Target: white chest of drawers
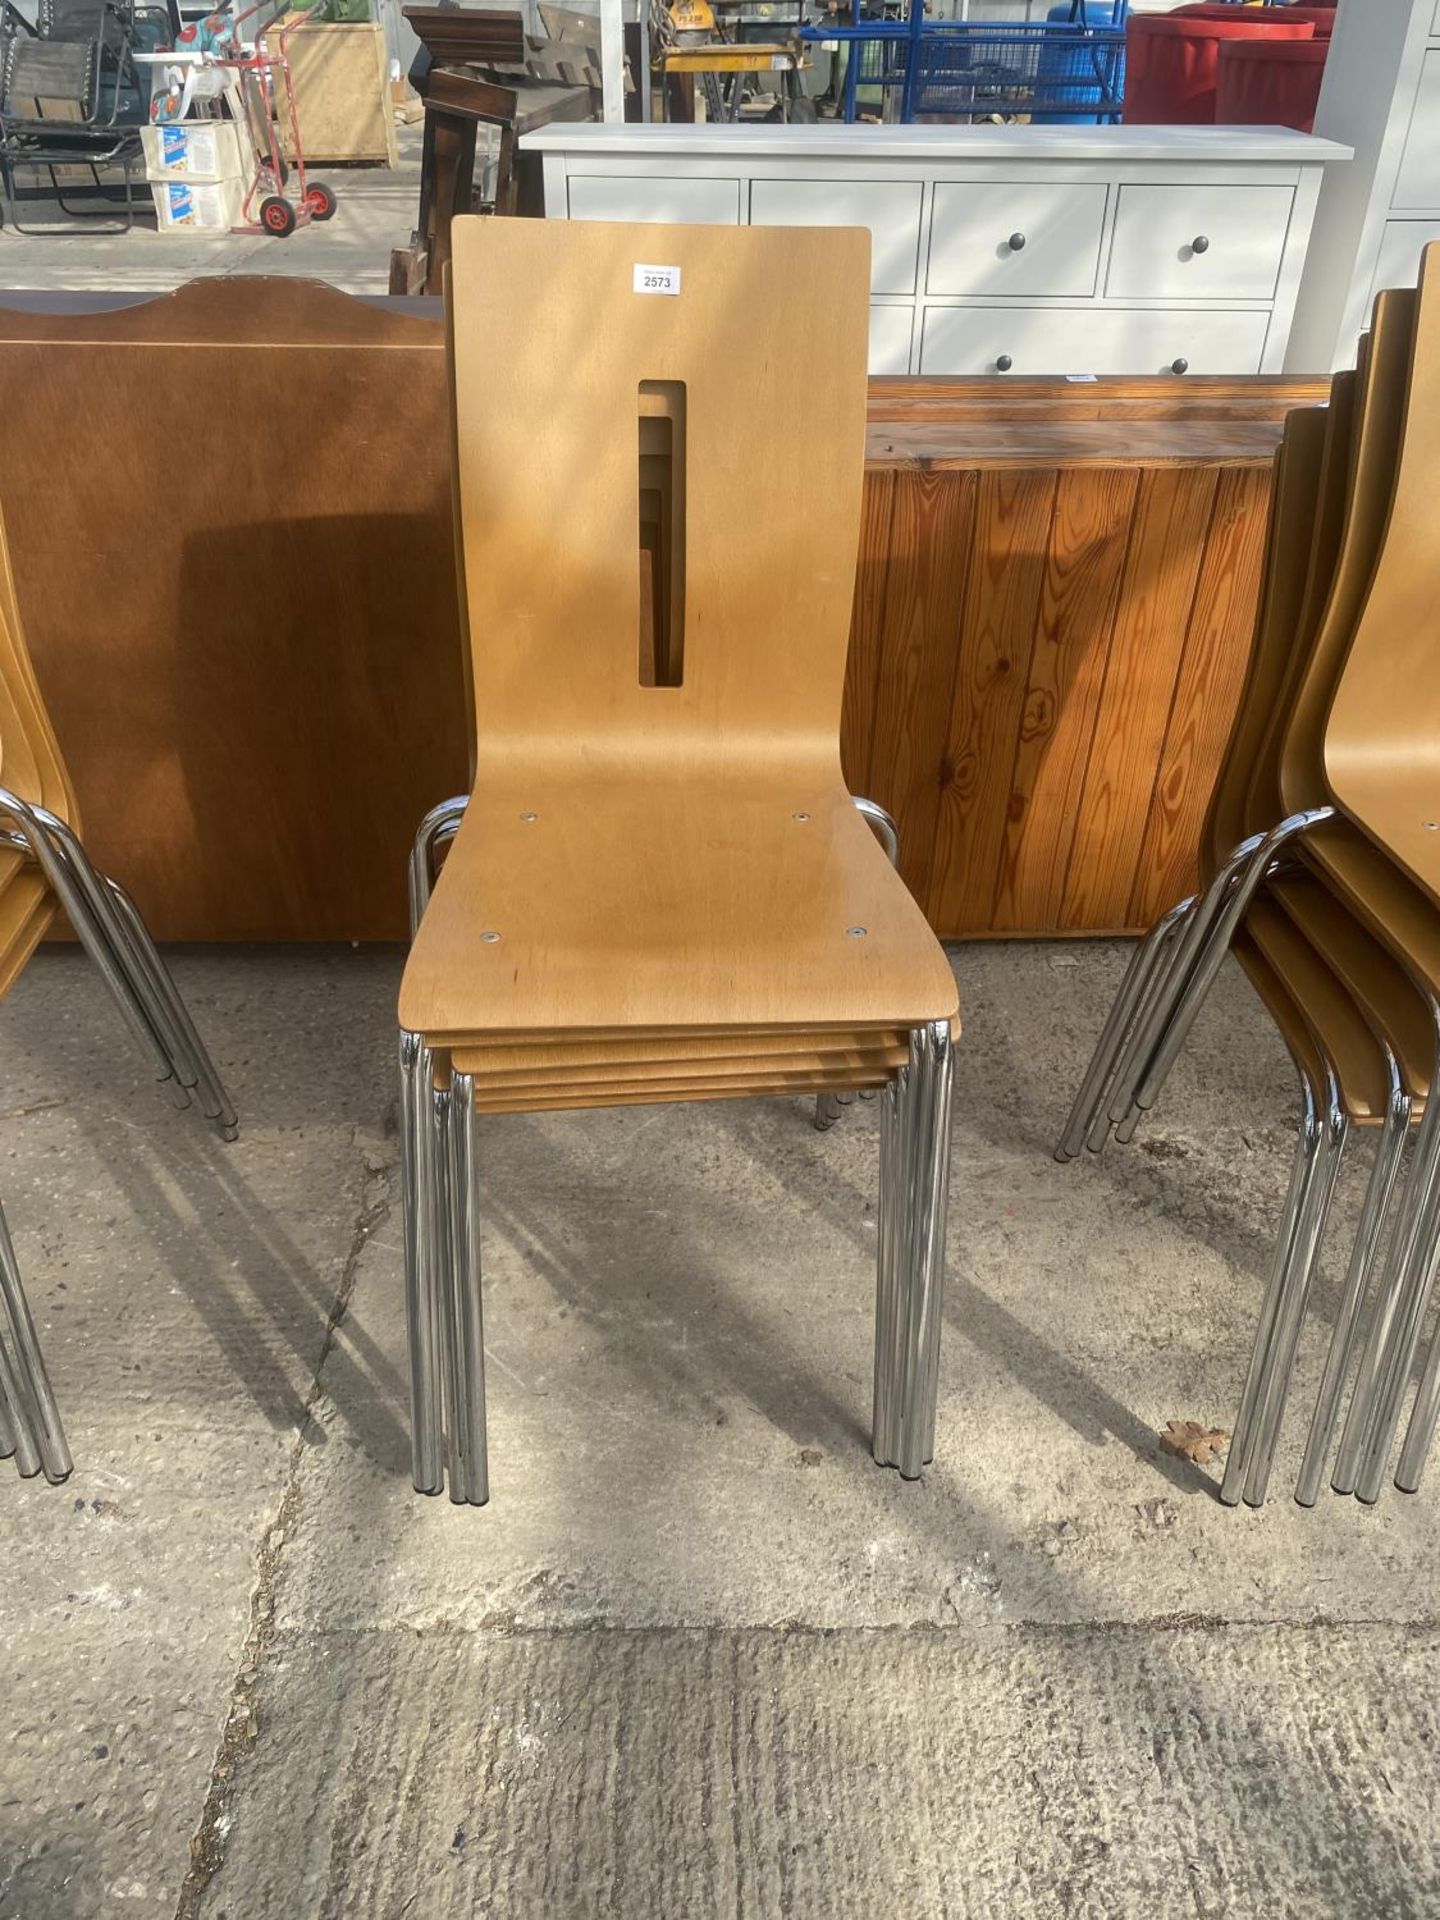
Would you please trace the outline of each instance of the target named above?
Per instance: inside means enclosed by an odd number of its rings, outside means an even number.
[[[1231,128],[676,126],[573,123],[542,128],[521,143],[543,157],[547,217],[679,222],[866,226],[872,234],[871,372],[886,374],[1258,373],[1281,369],[1323,169],[1348,158],[1346,147],[1284,130]]]
[[[1341,0],[1316,117],[1317,130],[1354,146],[1353,162],[1326,180],[1319,202],[1288,355],[1288,368],[1304,374],[1352,366],[1376,291],[1416,284],[1422,249],[1440,238],[1440,0]]]

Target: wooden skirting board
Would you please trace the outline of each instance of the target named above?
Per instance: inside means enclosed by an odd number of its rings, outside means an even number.
[[[159,938],[201,940],[396,939],[405,936],[405,856],[421,813],[468,782],[452,548],[444,343],[438,303],[366,304],[311,281],[226,279],[100,313],[0,311],[0,487],[29,644],[80,798],[91,856],[130,887]],[[1318,381],[1248,380],[873,380],[843,747],[848,781],[897,813],[906,879],[942,936],[1072,934],[1137,927],[1192,883],[1202,826],[1248,658],[1275,449],[1285,408],[1324,397]],[[227,410],[222,429],[189,446],[154,432],[154,395],[203,383],[219,355],[245,405]],[[817,475],[816,513],[793,539],[824,540],[824,475]]]

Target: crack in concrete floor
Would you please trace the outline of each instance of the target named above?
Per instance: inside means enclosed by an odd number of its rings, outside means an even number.
[[[277,1602],[284,1573],[284,1550],[299,1525],[302,1509],[301,1473],[315,1407],[323,1390],[323,1376],[352,1297],[362,1252],[371,1235],[391,1215],[393,1174],[374,1176],[384,1191],[364,1198],[328,1319],[312,1382],[304,1400],[304,1415],[290,1452],[285,1483],[274,1517],[264,1530],[256,1551],[256,1577],[251,1596],[249,1628],[230,1694],[229,1707],[199,1818],[190,1845],[190,1861],[175,1907],[175,1920],[197,1920],[207,1889],[223,1864],[230,1804],[237,1789],[239,1773],[261,1734],[255,1704],[275,1635]]]

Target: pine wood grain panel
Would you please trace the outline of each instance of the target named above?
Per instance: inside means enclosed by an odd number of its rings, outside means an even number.
[[[1195,886],[1196,856],[1207,813],[1207,795],[1224,754],[1246,675],[1263,572],[1270,476],[1237,470],[1219,475],[1210,535],[1205,550],[1128,915],[1131,924],[1146,925]]]
[[[1082,382],[1066,382],[1052,377],[1009,375],[1001,382],[992,377],[870,376],[868,416],[872,421],[936,419],[962,423],[1021,419],[1108,420],[1114,418],[1207,423],[1226,420],[1280,422],[1289,407],[1326,403],[1329,379],[1316,377],[1277,378],[1269,375],[1106,376]]]
[[[929,887],[923,899],[934,922],[956,926],[983,899],[985,912],[974,924],[987,924],[1006,832],[1010,775],[1020,735],[1035,627],[1048,564],[1057,477],[1053,472],[984,472],[978,484],[973,554],[963,612]]]
[[[881,644],[881,668],[876,685],[869,794],[904,823],[901,833],[901,874],[927,911],[951,692],[961,651],[962,615],[972,555],[978,482],[974,474],[896,474]]]
[[[882,646],[896,477],[891,471],[867,472],[863,489],[860,540],[841,725],[841,759],[846,781],[853,793],[870,796],[873,721],[882,666]]]
[[[1111,646],[1066,885],[1064,924],[1074,930],[1126,926],[1135,886],[1135,870],[1145,838],[1157,764],[1166,733],[1217,488],[1216,470],[1148,470],[1142,474]]]
[[[986,922],[992,931],[1033,931],[1061,925],[1067,873],[1108,658],[1129,527],[1140,485],[1140,472],[1121,468],[1098,471],[1074,470],[1059,473],[1052,532],[1009,799],[994,901]]]

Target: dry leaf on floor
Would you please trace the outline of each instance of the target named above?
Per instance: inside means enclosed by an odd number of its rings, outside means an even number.
[[[1229,1434],[1223,1430],[1206,1428],[1197,1422],[1189,1420],[1171,1420],[1159,1437],[1161,1450],[1200,1465],[1208,1465],[1228,1444]]]

